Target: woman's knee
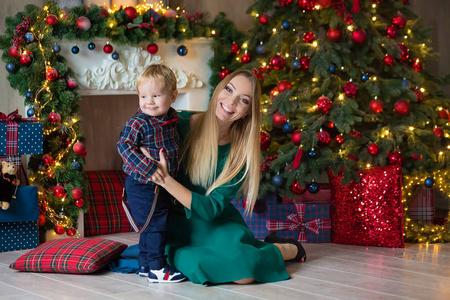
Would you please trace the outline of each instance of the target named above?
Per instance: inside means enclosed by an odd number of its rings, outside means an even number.
[[[255,282],[255,279],[251,278],[246,278],[244,279],[239,280],[233,282],[235,283],[238,284],[249,284]]]

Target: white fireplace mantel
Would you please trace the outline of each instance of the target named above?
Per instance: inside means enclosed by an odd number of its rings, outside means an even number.
[[[88,42],[81,41],[75,42],[60,41],[56,43],[61,46],[61,53],[66,59],[69,66],[75,72],[80,94],[84,96],[93,95],[125,95],[136,94],[136,79],[138,75],[146,65],[158,63],[166,64],[173,70],[177,78],[177,84],[179,92],[177,100],[172,106],[178,110],[205,111],[209,102],[210,88],[208,83],[211,71],[208,65],[208,60],[214,56],[210,40],[205,38],[198,38],[182,42],[187,47],[188,53],[184,56],[177,55],[177,49],[181,44],[174,41],[165,42],[159,39],[156,43],[159,49],[156,54],[150,54],[147,50],[147,44],[133,45],[117,45],[110,43],[119,55],[119,60],[112,59],[112,55],[104,53],[103,47],[109,40],[99,38],[92,41],[96,46],[94,50],[88,50]],[[80,50],[78,54],[72,54],[71,49],[76,44]]]

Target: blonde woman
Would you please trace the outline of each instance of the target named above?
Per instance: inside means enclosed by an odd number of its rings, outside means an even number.
[[[179,130],[182,139],[180,168],[177,179],[170,177],[162,151],[156,172],[151,176],[151,180],[166,189],[176,200],[169,217],[170,232],[166,250],[170,264],[179,270],[193,282],[203,284],[209,283],[213,284],[231,282],[243,284],[254,282],[271,282],[284,280],[290,277],[286,271],[284,260],[293,260],[300,261],[306,259],[306,254],[302,246],[296,241],[279,239],[272,240],[279,243],[274,245],[255,239],[239,212],[230,201],[240,194],[245,195],[247,200],[246,212],[251,213],[257,197],[259,185],[260,145],[260,86],[258,80],[249,70],[239,70],[226,77],[216,88],[206,112],[194,114],[184,112],[180,113]]]

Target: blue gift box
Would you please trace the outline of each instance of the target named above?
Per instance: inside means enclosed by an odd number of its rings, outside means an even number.
[[[43,154],[43,124],[36,122],[19,122],[18,125],[17,150],[17,155],[34,154]],[[6,150],[7,146],[7,122],[0,122],[0,155],[9,155]]]
[[[11,251],[34,248],[38,246],[38,222],[39,216],[38,205],[37,186],[27,186],[18,188],[16,195],[16,199],[12,199],[11,204],[8,210],[0,210],[0,252]]]
[[[292,204],[280,204],[268,205],[267,211],[266,227],[269,232],[276,231],[278,236],[285,238],[290,238],[295,239],[301,242],[331,242],[331,230],[330,207],[330,203],[296,203]]]

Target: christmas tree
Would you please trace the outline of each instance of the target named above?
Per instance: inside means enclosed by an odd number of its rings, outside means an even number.
[[[424,187],[438,187],[448,197],[449,168],[448,120],[449,99],[444,96],[439,86],[443,81],[430,75],[424,67],[426,61],[434,57],[428,37],[429,29],[424,29],[421,20],[409,10],[407,0],[348,1],[340,0],[258,0],[248,10],[255,18],[255,24],[244,43],[229,46],[232,54],[236,48],[242,48],[236,57],[245,68],[251,68],[260,79],[263,90],[262,103],[261,148],[263,152],[261,196],[270,191],[292,198],[305,192],[316,193],[320,187],[317,182],[327,170],[336,174],[342,173],[344,184],[360,181],[356,170],[387,165],[401,165],[403,174],[403,198],[405,209],[418,190]],[[416,227],[407,220],[405,227],[407,241],[446,241],[450,240],[449,227],[422,224]],[[428,237],[423,240],[417,237],[420,231]],[[231,65],[224,69],[233,69]]]

